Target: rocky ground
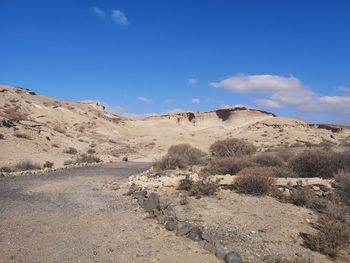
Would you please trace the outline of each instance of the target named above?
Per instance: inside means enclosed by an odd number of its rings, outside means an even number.
[[[177,237],[149,219],[144,219],[144,212],[138,208],[136,201],[124,195],[126,190],[119,187],[127,182],[129,175],[137,173],[149,167],[147,163],[122,163],[104,165],[96,167],[87,167],[58,171],[43,175],[35,175],[16,177],[0,177],[0,261],[5,263],[12,262],[218,262],[217,258],[186,238]]]

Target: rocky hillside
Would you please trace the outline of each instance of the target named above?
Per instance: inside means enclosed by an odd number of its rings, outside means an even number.
[[[64,161],[75,158],[76,154],[89,153],[98,156],[105,161],[114,161],[119,160],[127,154],[131,160],[152,160],[158,158],[165,153],[169,146],[180,143],[189,143],[204,150],[208,150],[210,144],[219,139],[230,137],[242,138],[255,144],[261,150],[287,146],[292,146],[296,147],[319,144],[337,145],[349,143],[350,130],[345,127],[322,125],[309,125],[299,120],[280,118],[271,113],[257,110],[243,108],[225,109],[208,112],[191,112],[135,119],[117,116],[106,111],[103,105],[91,103],[66,102],[39,95],[28,89],[6,86],[0,86],[0,166],[14,164],[21,160],[29,159],[40,164],[46,161],[52,161],[58,167],[63,165]],[[69,147],[75,148],[77,152],[69,151]]]

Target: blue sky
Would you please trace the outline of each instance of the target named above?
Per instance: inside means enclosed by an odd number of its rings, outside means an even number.
[[[81,0],[37,1],[0,0],[0,83],[30,88],[41,94],[71,101],[97,100],[109,105],[116,112],[139,114],[172,112],[178,110],[206,111],[229,106],[242,105],[271,111],[282,116],[295,117],[312,122],[350,123],[350,0],[283,0],[244,0],[239,1],[209,0],[137,1],[133,0]]]

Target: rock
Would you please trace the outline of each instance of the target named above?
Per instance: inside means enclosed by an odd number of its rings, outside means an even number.
[[[320,191],[321,190],[319,186],[314,185],[313,187],[312,185],[312,189],[315,191]]]
[[[140,187],[133,183],[132,183],[130,187],[129,188],[128,193],[127,191],[126,195],[133,195],[136,191],[140,191]]]
[[[143,190],[139,191],[135,191],[133,194],[134,197],[138,199],[140,197],[145,197],[147,195],[147,191],[146,190]]]
[[[282,194],[284,197],[288,197],[292,194],[290,194],[290,190],[286,188],[285,190],[284,188],[284,192],[283,190]]]
[[[127,162],[128,162],[128,157],[126,156],[125,155],[122,159],[122,161]]]
[[[187,197],[183,195],[181,196],[180,197],[180,202],[179,200],[180,205],[187,205],[188,203]]]
[[[220,259],[224,259],[224,257],[225,257],[227,253],[224,251],[220,249],[217,249],[215,252],[215,256]]]
[[[169,220],[165,222],[165,229],[169,231],[175,231],[177,228],[177,220],[176,222],[173,218],[172,220]]]
[[[200,228],[198,227],[193,227],[190,231],[188,235],[190,239],[191,239],[196,242],[201,241],[202,239],[202,232]]]
[[[204,232],[203,234],[202,232],[202,239],[203,239],[209,242],[210,243],[214,243],[214,241],[213,237],[209,234]]]
[[[189,223],[183,222],[179,222],[177,225],[177,230],[176,234],[177,236],[181,236],[185,235],[189,233],[192,227]]]
[[[142,207],[146,212],[152,212],[154,210],[159,210],[160,208],[160,204],[158,195],[155,193],[151,193],[147,199],[143,202]]]
[[[239,253],[235,252],[230,252],[226,254],[224,258],[224,262],[227,263],[242,263],[243,261]]]
[[[198,243],[203,249],[212,253],[215,253],[216,252],[216,248],[215,248],[214,244],[207,242],[209,241],[203,240]]]

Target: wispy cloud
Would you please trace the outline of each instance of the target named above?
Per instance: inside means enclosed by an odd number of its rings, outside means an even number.
[[[153,102],[149,99],[145,97],[141,96],[137,98],[138,101],[142,103],[150,103]]]
[[[122,11],[118,10],[113,10],[112,13],[111,17],[113,21],[120,25],[125,26],[129,24],[128,20],[126,16]]]
[[[242,104],[229,105],[227,104],[222,104],[218,106],[220,107],[218,108],[223,109],[229,109],[239,107],[243,107],[250,108]]]
[[[93,11],[95,14],[96,15],[100,17],[105,17],[105,12],[101,9],[97,7],[93,7],[93,9],[92,7]]]
[[[350,96],[321,96],[317,94],[295,77],[288,77],[269,75],[250,75],[246,76],[234,76],[219,82],[210,83],[210,86],[217,88],[222,88],[231,91],[242,93],[267,94],[271,96],[268,98],[261,98],[255,99],[255,103],[268,107],[275,108],[295,107],[306,112],[326,112],[340,114],[350,114]],[[343,92],[348,90],[343,87],[342,90]]]
[[[350,94],[350,88],[345,86],[339,86],[341,87],[337,87],[337,91],[344,94]]]
[[[191,100],[192,104],[200,104],[201,100],[200,102],[200,99],[196,98],[194,98]]]
[[[194,86],[198,84],[198,79],[193,78],[189,78],[191,79],[188,79],[188,83],[189,85]]]

